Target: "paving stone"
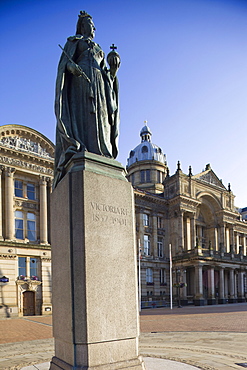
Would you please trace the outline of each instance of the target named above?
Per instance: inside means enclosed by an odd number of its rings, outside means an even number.
[[[173,364],[163,361],[164,367],[162,369],[171,369],[171,365],[175,366],[174,361],[179,362],[177,366],[186,364],[207,370],[235,369],[242,370],[238,363],[247,363],[247,303],[216,306],[192,307],[170,310],[170,308],[143,310],[141,316],[141,325],[140,350],[143,355],[147,357],[149,362],[153,359],[154,369],[150,368],[147,361],[147,370],[159,370],[158,365],[163,366],[160,359],[173,361]],[[54,343],[52,335],[51,317],[35,317],[30,318],[8,319],[0,320],[0,330],[1,334],[0,343],[0,370],[20,369],[31,370],[48,370],[50,360],[54,353]]]

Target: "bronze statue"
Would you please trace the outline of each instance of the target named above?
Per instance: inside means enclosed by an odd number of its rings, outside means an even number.
[[[88,151],[93,153],[111,158],[116,158],[118,151],[117,142],[118,138],[119,116],[118,83],[116,75],[118,69],[120,65],[120,58],[114,45],[111,47],[112,51],[108,54],[107,59],[110,68],[108,69],[105,62],[104,53],[99,45],[92,41],[95,34],[95,27],[91,16],[84,11],[80,11],[79,18],[77,24],[76,35],[68,38],[62,53],[59,64],[56,85],[55,112],[57,120],[56,137],[55,168],[54,188],[65,173],[65,166],[74,154],[78,152]]]

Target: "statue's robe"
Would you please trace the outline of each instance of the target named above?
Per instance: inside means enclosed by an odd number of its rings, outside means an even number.
[[[68,63],[71,63],[65,53],[62,54],[59,64],[56,85],[55,112],[57,120],[56,138],[54,186],[56,186],[65,173],[65,166],[74,154],[85,150],[100,155],[112,158],[116,158],[118,151],[117,143],[118,139],[119,115],[118,90],[118,82],[116,77],[112,78],[105,64],[104,54],[99,45],[88,39],[83,38],[80,34],[69,38],[64,48],[66,52],[73,61],[80,66],[91,82],[89,83],[83,76],[79,77],[72,74],[67,68]]]

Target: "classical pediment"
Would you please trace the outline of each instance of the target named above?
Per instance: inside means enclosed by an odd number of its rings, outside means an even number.
[[[226,189],[222,182],[211,169],[206,171],[205,171],[197,175],[193,176],[193,178],[195,178],[204,182],[206,182],[210,184],[221,188],[225,190],[227,190]]]
[[[47,138],[43,135],[35,130],[19,125],[6,125],[0,127],[0,146],[20,152],[30,153],[31,154],[45,159],[54,159],[54,146],[52,142]]]

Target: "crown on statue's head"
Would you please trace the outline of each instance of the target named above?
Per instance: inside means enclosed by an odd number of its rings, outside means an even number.
[[[85,11],[80,11],[80,15],[79,13],[78,17],[81,18],[87,17],[92,18],[91,15],[90,15]]]

